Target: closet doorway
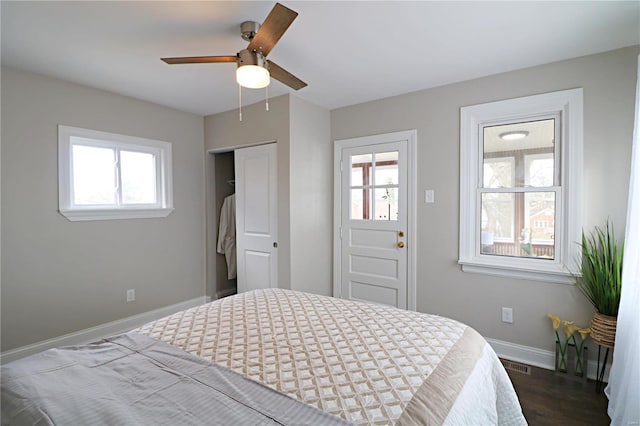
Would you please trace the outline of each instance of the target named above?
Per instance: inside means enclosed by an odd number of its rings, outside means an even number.
[[[211,153],[208,160],[208,182],[214,182],[209,191],[208,216],[209,229],[208,246],[208,294],[213,298],[221,298],[235,293],[260,288],[277,287],[277,205],[277,144],[271,143],[263,145],[240,148],[231,151]],[[230,273],[234,268],[229,257],[235,257],[235,274]],[[229,208],[231,204],[235,204],[235,212]],[[233,243],[229,240],[232,236],[236,237]]]

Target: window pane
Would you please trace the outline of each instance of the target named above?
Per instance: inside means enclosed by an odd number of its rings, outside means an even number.
[[[354,165],[351,170],[351,186],[362,186],[363,184],[363,175],[364,169],[363,167]]]
[[[486,158],[483,167],[483,187],[488,188],[509,188],[514,186],[515,178],[515,162],[513,157]]]
[[[360,155],[355,155],[351,156],[352,164],[353,165],[362,164],[366,164],[371,165],[372,161],[372,154],[364,154]]]
[[[534,257],[543,258],[554,259],[555,231],[555,192],[532,192],[524,194],[525,224],[525,239],[524,243],[530,245],[530,256]]]
[[[128,151],[120,151],[120,171],[122,182],[122,204],[152,204],[156,203],[156,184],[155,155],[149,153],[145,153]]]
[[[365,197],[362,196],[366,193],[367,195],[371,190],[359,189],[351,189],[351,219],[356,220],[361,220],[370,218],[370,214],[368,211],[368,201],[366,207],[364,203]]]
[[[370,174],[373,157],[372,154],[365,154],[363,155],[355,155],[351,156],[351,186],[357,186],[370,185]]]
[[[553,154],[542,154],[538,155],[533,155],[525,156],[525,185],[535,187],[549,187],[553,186],[554,178],[554,165]]]
[[[398,221],[398,187],[394,188],[375,188],[375,203],[374,220],[385,220]]]
[[[375,153],[376,164],[374,185],[378,186],[381,185],[398,184],[398,151],[393,152],[379,153]]]
[[[483,128],[483,176],[482,180],[484,187],[554,186],[555,166],[554,150],[555,138],[555,118],[535,121],[521,122],[495,126],[487,126]],[[514,161],[513,178],[509,178],[506,174],[507,170],[494,167],[495,163],[507,161]],[[530,167],[525,164],[527,158],[531,158]],[[538,159],[542,160],[534,166],[533,162]]]
[[[115,165],[115,150],[113,149],[73,144],[72,149],[73,173],[73,203],[76,205],[116,205],[116,191],[115,184],[116,180]]]
[[[515,197],[515,193],[482,193],[482,232],[481,245],[488,246],[496,243],[505,244],[513,244],[514,240]],[[487,251],[482,251],[482,253],[487,253]]]
[[[482,229],[480,237],[480,253],[505,256],[550,259],[554,259],[555,249],[555,192],[528,192],[526,193],[482,193]]]
[[[374,153],[355,155],[351,156],[351,220],[397,220],[398,212],[398,190],[397,186],[399,181],[398,160],[398,151]]]

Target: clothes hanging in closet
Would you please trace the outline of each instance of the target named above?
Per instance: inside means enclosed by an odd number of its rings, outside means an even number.
[[[228,279],[235,279],[237,274],[236,253],[236,226],[235,215],[236,211],[235,204],[235,194],[232,194],[224,199],[220,216],[220,222],[217,247],[217,252],[225,255],[228,272]]]

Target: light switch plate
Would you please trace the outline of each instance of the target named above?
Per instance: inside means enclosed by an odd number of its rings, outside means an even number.
[[[434,190],[430,189],[429,190],[425,190],[425,195],[424,202],[427,203],[433,203],[435,202],[434,195],[435,197]]]

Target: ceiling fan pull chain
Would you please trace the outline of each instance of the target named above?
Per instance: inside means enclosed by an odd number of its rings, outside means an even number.
[[[242,121],[242,94],[241,96],[242,90],[242,86],[238,84],[239,102],[239,121]]]
[[[268,86],[266,86],[266,111],[269,111],[269,93]]]

